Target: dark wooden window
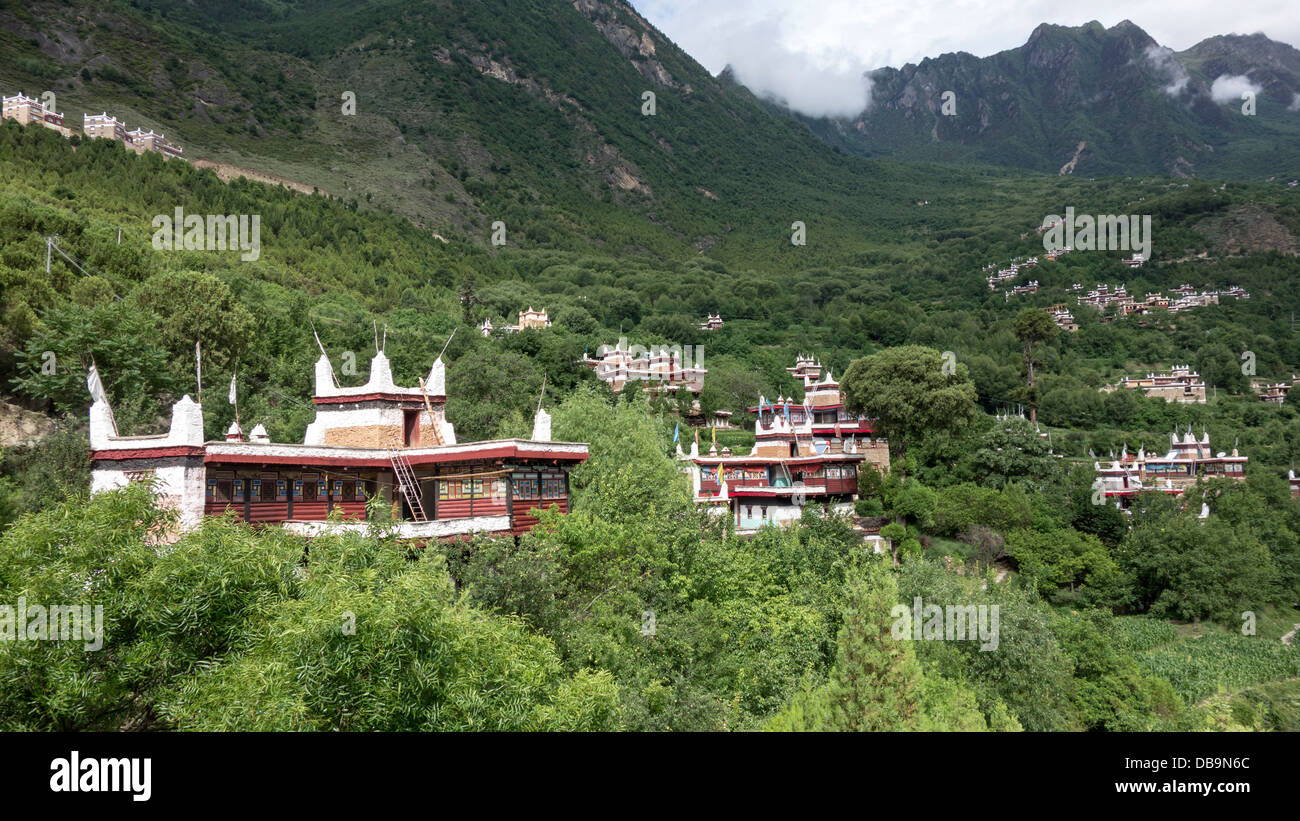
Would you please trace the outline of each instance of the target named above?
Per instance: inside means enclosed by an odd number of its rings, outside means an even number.
[[[565,497],[564,488],[564,476],[546,475],[542,477],[541,486],[542,498],[547,499],[556,499]]]
[[[444,479],[438,481],[438,499],[446,500],[479,499],[484,497],[483,478],[465,478],[463,479]]]
[[[529,500],[539,498],[539,490],[538,481],[536,476],[532,476],[517,474],[512,479],[514,497],[519,500]]]

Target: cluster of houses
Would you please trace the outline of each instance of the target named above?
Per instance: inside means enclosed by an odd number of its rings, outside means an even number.
[[[808,504],[830,512],[851,513],[857,494],[857,472],[862,469],[889,470],[888,443],[870,419],[845,413],[843,396],[829,369],[823,378],[821,365],[813,357],[800,355],[788,371],[803,383],[803,398],[779,397],[771,402],[761,395],[757,406],[748,410],[756,414],[755,443],[749,454],[736,454],[713,443],[707,452],[702,452],[697,438],[687,453],[678,445],[677,456],[690,480],[695,501],[715,514],[729,516],[738,532],[751,532],[768,524],[781,524],[797,520]]]
[[[1039,288],[1039,284],[1037,280],[1033,280],[1027,284],[1013,287],[1012,289],[1004,294],[1004,299],[1008,299],[1012,296],[1028,293],[1036,293]]]
[[[166,158],[181,158],[182,148],[166,139],[164,135],[138,128],[129,132],[123,122],[104,112],[99,115],[83,114],[83,132],[87,138],[100,138],[114,140],[141,154],[149,151],[158,152]],[[71,129],[65,126],[63,114],[46,110],[43,102],[39,99],[27,97],[20,92],[12,97],[2,96],[3,119],[12,119],[24,125],[36,123],[57,131],[66,137],[73,135]]]
[[[471,537],[475,534],[520,535],[538,524],[539,509],[569,509],[569,472],[589,457],[587,443],[552,441],[549,414],[539,406],[530,438],[460,443],[447,412],[446,370],[440,357],[416,387],[396,385],[386,354],[377,351],[365,385],[340,386],[324,349],[313,374],[315,415],[301,443],[273,442],[260,423],[246,433],[236,420],[220,441],[205,441],[203,406],[187,395],[173,405],[170,430],[154,436],[121,435],[97,370],[92,366],[87,379],[92,398],[89,429],[92,493],[148,482],[164,506],[176,510],[180,530],[197,528],[205,516],[225,515],[260,526],[277,526],[302,535],[363,531],[378,510],[398,537],[420,541]],[[758,399],[755,446],[743,456],[716,445],[701,453],[697,434],[688,454],[676,449],[697,503],[732,518],[738,532],[797,520],[807,504],[825,511],[851,512],[860,469],[889,470],[888,444],[869,419],[845,413],[839,384],[810,357],[800,357],[790,372],[802,379],[803,398]]]
[[[608,384],[613,393],[620,393],[628,382],[636,381],[643,382],[647,395],[653,397],[663,393],[675,395],[680,391],[687,391],[697,398],[703,387],[703,380],[708,371],[679,346],[662,346],[648,349],[638,345],[629,346],[626,339],[620,339],[614,346],[602,345],[595,357],[584,355],[581,363],[594,371],[597,377]]]
[[[709,314],[703,322],[699,323],[698,328],[701,330],[711,331],[720,329],[724,324],[720,314]]]
[[[550,327],[552,323],[547,314],[546,308],[537,312],[530,305],[527,310],[518,312],[517,324],[501,326],[500,331],[504,333],[513,333],[532,328],[543,328]],[[489,317],[478,327],[483,337],[489,337],[496,330]]]
[[[999,269],[993,274],[989,275],[986,279],[990,290],[996,290],[1001,283],[1013,280],[1018,276],[1021,270],[1031,268],[1037,265],[1038,261],[1037,256],[1022,260],[1018,258],[1011,261],[1007,267]],[[991,263],[984,267],[984,271],[995,269],[995,264]]]
[[[1145,395],[1164,399],[1165,401],[1186,404],[1204,404],[1206,400],[1206,385],[1196,371],[1192,370],[1190,365],[1174,365],[1168,373],[1149,373],[1145,377],[1125,378],[1118,384],[1119,388],[1142,391]],[[1101,389],[1107,393],[1114,387]]]
[[[1171,434],[1170,450],[1162,456],[1150,455],[1140,448],[1136,455],[1128,453],[1126,446],[1118,458],[1113,458],[1107,467],[1101,461],[1094,462],[1098,488],[1120,508],[1127,509],[1133,497],[1144,491],[1156,491],[1178,496],[1201,479],[1228,479],[1241,481],[1245,479],[1245,467],[1249,457],[1240,455],[1236,447],[1229,453],[1212,451],[1208,432],[1198,441],[1189,428],[1181,438],[1176,431]],[[1298,484],[1292,481],[1293,494]]]
[[[1109,392],[1118,388],[1142,391],[1145,395],[1183,404],[1205,404],[1207,385],[1190,365],[1175,365],[1166,373],[1149,373],[1144,377],[1125,378],[1115,386],[1102,387],[1102,392]],[[1263,402],[1280,405],[1284,403],[1289,392],[1295,385],[1300,384],[1300,376],[1292,375],[1290,382],[1283,381],[1275,383],[1265,379],[1253,379],[1250,387]]]
[[[1172,313],[1208,305],[1218,305],[1221,297],[1230,297],[1238,299],[1249,299],[1250,294],[1237,285],[1224,289],[1197,292],[1194,287],[1186,284],[1172,290],[1171,296],[1156,292],[1147,293],[1142,301],[1137,300],[1127,292],[1126,286],[1122,284],[1113,288],[1108,284],[1100,283],[1096,288],[1077,298],[1079,304],[1093,307],[1105,314],[1108,308],[1114,304],[1118,316],[1144,315],[1157,308],[1166,310]],[[1080,290],[1081,286],[1076,284],[1072,290]]]
[[[97,370],[92,366],[87,383],[93,399],[89,427],[92,493],[148,482],[164,506],[175,509],[181,530],[197,528],[205,516],[225,515],[260,526],[277,526],[302,535],[363,531],[378,510],[397,537],[419,541],[465,538],[478,534],[517,536],[537,525],[541,509],[569,510],[569,472],[588,458],[587,443],[552,441],[549,414],[539,405],[531,437],[461,443],[446,412],[446,371],[440,357],[415,387],[396,385],[387,356],[377,351],[365,385],[339,386],[328,356],[323,350],[313,374],[315,415],[301,443],[273,442],[261,424],[246,433],[236,420],[220,441],[205,441],[203,407],[187,395],[173,405],[170,429],[162,435],[120,435]],[[697,504],[731,520],[738,533],[796,521],[808,505],[825,512],[851,513],[861,470],[889,471],[888,443],[871,419],[846,413],[839,383],[812,357],[800,356],[789,371],[803,383],[803,397],[758,398],[754,447],[745,455],[714,444],[702,452],[697,433],[688,453],[677,445],[677,456]],[[1244,479],[1247,456],[1212,451],[1208,432],[1198,441],[1189,430],[1182,436],[1172,434],[1170,450],[1162,456],[1127,452],[1094,466],[1103,495],[1123,509],[1144,489],[1179,495],[1202,478]],[[1300,498],[1300,478],[1289,472],[1291,494]]]
[[[1022,269],[1031,268],[1037,265],[1038,257],[1031,257],[1026,260],[1014,260],[1005,268],[1000,269],[986,278],[990,290],[996,290],[999,284],[1015,279]],[[985,271],[996,267],[992,264],[985,266]]]

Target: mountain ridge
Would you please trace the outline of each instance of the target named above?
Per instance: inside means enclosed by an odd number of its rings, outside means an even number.
[[[1074,27],[1044,23],[1036,26],[1023,45],[982,58],[960,51],[869,72],[871,95],[867,109],[852,118],[810,118],[768,99],[768,106],[804,123],[829,144],[863,156],[962,163],[984,163],[1054,174],[1066,165],[1081,140],[1089,146],[1072,169],[1074,173],[1099,174],[1157,173],[1178,176],[1263,177],[1300,174],[1300,50],[1261,35],[1215,35],[1180,53],[1167,49],[1129,19],[1107,29],[1096,21]],[[1242,116],[1240,95],[1216,94],[1215,80],[1244,76],[1258,87],[1255,115]],[[956,114],[945,113],[942,95],[951,90]]]

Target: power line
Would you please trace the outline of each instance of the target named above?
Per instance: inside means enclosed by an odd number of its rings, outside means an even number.
[[[77,260],[62,249],[54,240],[58,235],[51,235],[46,237],[47,243],[47,275],[50,271],[50,264],[49,249],[57,251],[61,256],[87,277],[98,275],[102,279],[109,280],[109,276],[105,272],[86,262]],[[110,286],[110,290],[115,298],[120,301],[122,297]],[[84,265],[95,271],[93,275],[85,270]]]

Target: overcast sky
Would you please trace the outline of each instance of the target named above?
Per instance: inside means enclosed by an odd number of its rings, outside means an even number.
[[[1215,34],[1249,34],[1262,31],[1271,38],[1300,47],[1300,4],[1295,0],[1096,0],[1080,4],[1057,0],[895,0],[883,3],[864,0],[631,0],[635,9],[714,74],[731,64],[740,80],[753,90],[781,97],[797,110],[813,115],[854,115],[864,107],[867,91],[862,72],[881,66],[897,66],[949,52],[966,51],[981,57],[1022,45],[1037,24],[1079,25],[1096,19],[1108,28],[1127,18],[1162,44],[1179,52]]]

